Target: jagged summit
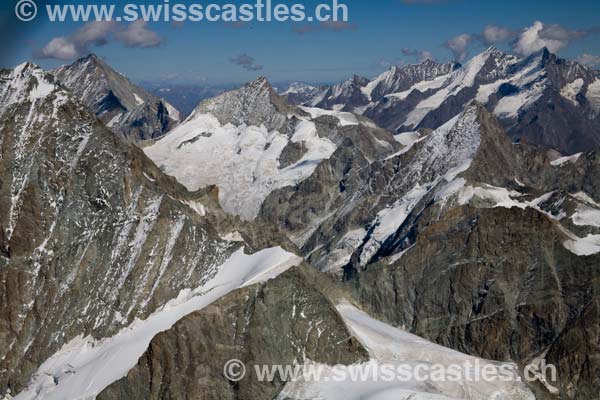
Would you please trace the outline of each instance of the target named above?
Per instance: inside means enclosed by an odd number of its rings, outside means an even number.
[[[272,87],[267,77],[263,76],[260,76],[254,80],[246,83],[245,86],[256,87],[264,87],[262,86],[268,87],[272,89]]]
[[[133,84],[123,75],[114,70],[111,66],[95,54],[90,54],[69,65],[61,66],[51,72],[101,119],[110,129],[125,139],[134,141],[158,137],[163,135],[179,123],[181,117],[179,112],[167,102],[152,95]]]
[[[492,45],[487,48],[486,49],[484,52],[490,54],[503,55],[507,55],[505,52]]]
[[[216,97],[201,102],[187,120],[195,119],[195,115],[210,114],[216,117],[223,125],[230,123],[237,125],[243,124],[257,126],[265,125],[269,130],[286,131],[287,119],[287,114],[295,112],[295,107],[287,103],[284,98],[280,97],[271,85],[266,77],[260,77],[239,88],[224,93]]]

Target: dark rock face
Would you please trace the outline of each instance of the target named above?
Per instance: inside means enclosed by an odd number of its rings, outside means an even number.
[[[576,340],[589,333],[593,339],[599,323],[597,310],[600,273],[596,267],[600,262],[600,256],[578,257],[567,251],[561,244],[562,234],[545,215],[529,210],[460,208],[451,211],[438,220],[429,215],[421,216],[416,244],[395,264],[382,261],[356,273],[348,284],[354,287],[358,296],[371,311],[394,324],[408,327],[416,334],[461,351],[490,359],[513,360],[524,365],[547,351],[546,362],[558,366],[561,390],[566,398],[586,399],[599,388],[597,378],[591,374],[600,367],[596,340]]]
[[[52,71],[59,81],[67,87],[81,102],[87,106],[115,133],[126,140],[134,141],[157,138],[165,134],[180,122],[181,118],[180,113],[172,106],[165,101],[150,94],[133,84],[125,77],[113,69],[97,56],[92,54],[69,65],[60,67]]]
[[[599,378],[600,368],[599,356],[600,352],[600,345],[598,341],[600,334],[599,300],[597,296],[583,306],[579,314],[570,320],[557,340],[551,346],[547,354],[547,361],[549,365],[556,365],[561,373],[560,377],[561,395],[564,398],[592,399],[597,397],[600,389],[600,382]]]
[[[291,269],[272,281],[232,293],[214,304],[181,320],[169,330],[156,336],[145,353],[126,377],[114,383],[99,395],[98,399],[121,399],[125,398],[148,399],[179,398],[210,399],[274,399],[286,383],[279,380],[272,382],[260,382],[255,373],[255,366],[303,364],[307,359],[331,365],[356,363],[367,360],[367,354],[357,341],[350,336],[343,322],[323,292],[331,290],[311,267]],[[230,359],[238,359],[244,362],[247,372],[245,378],[239,382],[229,382],[223,374],[223,367]]]

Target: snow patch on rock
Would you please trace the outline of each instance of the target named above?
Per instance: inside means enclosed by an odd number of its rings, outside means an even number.
[[[561,96],[562,96],[576,106],[578,105],[577,97],[583,88],[584,82],[583,78],[578,78],[572,82],[565,85],[561,90]]]
[[[183,290],[177,298],[172,300],[145,320],[137,320],[114,336],[98,341],[90,337],[79,336],[67,343],[55,354],[41,365],[27,388],[16,396],[13,400],[53,400],[93,398],[112,383],[125,376],[129,370],[133,368],[155,335],[171,328],[178,320],[195,311],[200,310],[234,290],[269,280],[301,262],[300,258],[278,247],[264,250],[251,255],[246,255],[242,248],[233,254],[219,269],[215,277],[204,285],[193,290]]]

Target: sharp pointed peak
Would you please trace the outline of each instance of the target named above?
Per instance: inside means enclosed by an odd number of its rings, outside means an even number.
[[[490,53],[504,53],[496,47],[492,45],[490,45],[485,51],[485,52]]]
[[[13,69],[16,71],[23,72],[27,70],[42,70],[42,68],[35,64],[29,61],[27,61],[18,65]]]
[[[87,55],[78,59],[74,62],[74,64],[90,62],[98,63],[99,62],[105,63],[104,62],[101,57],[97,56],[95,53],[91,53]]]
[[[259,76],[259,77],[252,81],[250,81],[246,84],[251,85],[255,85],[253,84],[260,85],[269,85],[270,87],[270,83],[267,77],[265,76]]]
[[[94,53],[91,53],[87,55],[78,59],[72,63],[66,66],[68,67],[84,65],[96,67],[104,69],[109,69],[114,70],[114,68],[104,61],[102,57],[99,56]]]
[[[266,76],[260,76],[254,80],[250,81],[243,85],[243,88],[253,90],[263,91],[275,93],[273,87]]]

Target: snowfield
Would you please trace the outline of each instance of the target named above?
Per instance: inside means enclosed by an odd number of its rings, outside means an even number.
[[[330,367],[322,366],[324,373],[318,382],[299,380],[287,384],[279,399],[290,398],[300,400],[318,399],[337,400],[454,400],[460,399],[531,400],[535,398],[525,385],[515,379],[509,382],[476,380],[464,376],[457,380],[445,379],[417,379],[416,373],[414,379],[383,379],[388,368],[408,367],[412,368],[418,366],[422,371],[439,367],[450,368],[455,366],[474,365],[473,376],[480,376],[483,370],[493,367],[517,375],[517,366],[511,363],[500,363],[476,358],[435,344],[374,319],[348,303],[342,303],[337,306],[338,311],[351,332],[369,352],[370,361],[363,364],[343,367],[344,375]],[[344,380],[339,379],[342,375],[349,378]],[[361,377],[353,380],[349,377]]]
[[[331,157],[337,146],[329,139],[319,137],[315,123],[309,118],[301,117],[291,137],[276,131],[269,131],[264,127],[228,124],[222,125],[212,114],[194,114],[185,122],[156,143],[144,149],[145,153],[167,174],[174,177],[191,192],[212,185],[219,186],[219,200],[225,211],[240,216],[246,220],[252,220],[258,215],[261,205],[271,192],[277,189],[295,185],[311,176],[320,162]],[[302,158],[290,165],[281,169],[279,160],[284,149],[291,143],[301,143],[306,150]],[[359,124],[358,119],[353,114],[309,108],[302,108],[314,118],[324,115],[337,117],[341,126]]]

